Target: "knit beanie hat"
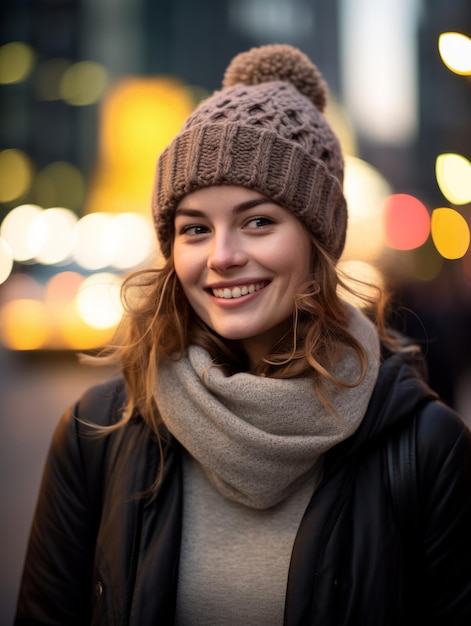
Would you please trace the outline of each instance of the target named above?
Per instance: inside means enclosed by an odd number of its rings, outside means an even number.
[[[227,68],[221,89],[199,105],[186,121],[181,131],[159,157],[152,200],[153,214],[162,253],[169,258],[174,234],[174,216],[177,203],[188,193],[203,187],[226,184],[243,186],[254,190],[289,210],[303,222],[336,261],[340,257],[345,243],[347,219],[346,203],[342,192],[343,174],[343,158],[339,141],[323,115],[327,100],[327,86],[317,67],[299,50],[289,45],[275,44],[252,49],[236,56]]]

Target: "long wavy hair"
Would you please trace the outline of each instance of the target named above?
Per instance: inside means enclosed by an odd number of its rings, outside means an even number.
[[[127,403],[120,419],[111,429],[119,428],[130,420],[138,413],[158,436],[161,424],[154,397],[155,383],[161,359],[178,359],[191,344],[206,348],[216,363],[230,373],[249,370],[248,358],[239,342],[226,340],[218,335],[194,313],[184,293],[176,274],[172,255],[160,267],[135,271],[123,281],[122,298],[125,314],[112,342],[95,357],[84,357],[87,362],[119,366],[127,387]],[[390,342],[385,325],[386,294],[375,286],[366,296],[365,284],[358,281],[358,288],[354,288],[339,272],[335,262],[317,241],[313,235],[309,234],[313,249],[310,278],[294,297],[294,308],[289,329],[272,348],[271,352],[251,372],[258,375],[282,379],[311,375],[314,388],[326,406],[331,407],[325,388],[328,382],[339,388],[352,387],[360,384],[366,374],[367,360],[364,348],[349,331],[348,316],[344,302],[339,295],[339,287],[363,300],[365,309],[376,323],[380,337],[386,342]],[[347,347],[354,349],[360,364],[360,374],[357,381],[349,384],[334,377],[333,371],[341,350]]]

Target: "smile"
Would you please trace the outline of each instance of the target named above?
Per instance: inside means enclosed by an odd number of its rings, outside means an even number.
[[[262,289],[268,284],[267,281],[262,281],[264,282],[245,284],[247,285],[242,285],[231,288],[221,288],[211,289],[212,293],[215,297],[227,299],[236,299],[253,293]]]

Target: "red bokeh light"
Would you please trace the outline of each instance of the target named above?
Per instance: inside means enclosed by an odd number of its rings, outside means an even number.
[[[424,244],[430,233],[430,216],[424,204],[419,200],[413,196],[406,194],[395,194],[388,197],[385,204],[385,228],[387,245],[392,248],[399,250],[409,250],[417,248]]]

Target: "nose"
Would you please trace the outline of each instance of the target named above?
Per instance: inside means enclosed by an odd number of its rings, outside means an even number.
[[[247,255],[238,239],[236,235],[225,232],[223,233],[216,233],[212,239],[207,261],[207,267],[215,271],[224,272],[236,267],[243,267],[247,262]]]

